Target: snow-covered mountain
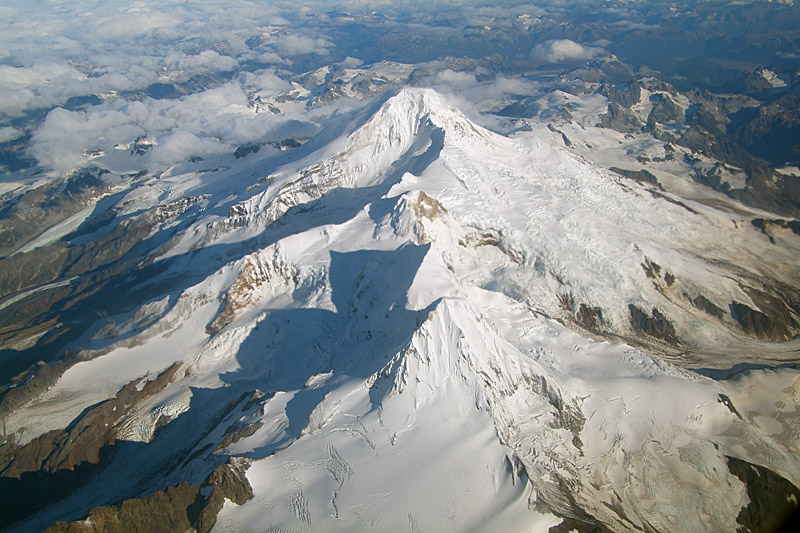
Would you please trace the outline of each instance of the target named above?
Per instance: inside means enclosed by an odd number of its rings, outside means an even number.
[[[45,488],[79,465],[99,463],[69,492],[15,526],[44,529],[57,520],[80,520],[93,508],[190,484],[206,510],[212,507],[208,487],[250,486],[253,497],[219,504],[214,531],[295,531],[564,530],[730,531],[763,523],[762,502],[798,503],[800,374],[791,363],[797,359],[800,322],[800,241],[787,227],[772,227],[771,242],[750,221],[765,214],[739,205],[733,210],[687,200],[580,160],[539,132],[508,138],[479,127],[433,90],[395,90],[292,150],[182,166],[113,196],[106,210],[114,220],[86,226],[71,239],[74,245],[102,238],[115,224],[148,227],[101,282],[92,271],[68,280],[76,305],[108,306],[71,344],[47,386],[3,408],[6,453],[0,455],[0,469],[10,487],[39,471]],[[83,420],[98,413],[104,405],[102,429]],[[55,526],[89,531],[91,520]],[[175,490],[160,499],[181,510]],[[76,455],[78,441],[87,460],[50,459]],[[16,389],[35,382],[44,365]],[[203,530],[195,515],[187,514],[190,526]],[[751,472],[774,488],[766,492]]]

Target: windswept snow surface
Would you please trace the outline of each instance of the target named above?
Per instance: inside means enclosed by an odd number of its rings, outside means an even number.
[[[793,368],[756,368],[728,380],[712,380],[668,361],[728,369],[736,363],[797,359],[797,342],[770,344],[747,339],[729,318],[714,319],[688,302],[700,294],[725,310],[730,301],[751,302],[743,286],[755,279],[797,276],[797,249],[771,248],[768,262],[758,233],[724,212],[652,191],[574,157],[537,134],[510,139],[478,127],[434,91],[402,89],[298,149],[295,159],[251,158],[227,171],[171,175],[169,190],[134,190],[120,203],[132,208],[169,197],[208,195],[205,213],[161,251],[166,276],[184,272],[197,282],[173,295],[166,310],[151,326],[122,341],[105,340],[100,356],[74,366],[46,394],[46,404],[72,398],[69,416],[31,406],[16,413],[16,423],[42,428],[62,422],[132,380],[183,359],[187,372],[149,407],[180,414],[197,390],[264,391],[266,400],[245,422],[262,423],[254,433],[212,453],[253,458],[248,474],[256,496],[242,507],[226,503],[214,531],[545,531],[566,517],[586,519],[588,514],[612,530],[734,531],[739,510],[749,503],[745,485],[727,469],[726,455],[766,466],[799,485],[800,372]],[[678,346],[633,331],[628,314],[631,303],[647,311],[657,307],[674,325]],[[566,301],[602,308],[603,323],[591,332],[575,321]],[[647,275],[648,260],[674,276],[673,283]],[[219,431],[196,445],[218,445]]]

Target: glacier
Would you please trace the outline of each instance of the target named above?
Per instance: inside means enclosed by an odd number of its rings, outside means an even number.
[[[133,270],[124,274],[123,298],[137,302],[134,309],[104,317],[82,337],[80,354],[51,387],[4,418],[5,427],[24,447],[136,380],[149,380],[178,361],[181,369],[163,390],[146,399],[117,427],[117,440],[141,445],[73,494],[19,526],[43,529],[57,519],[78,520],[92,507],[183,481],[198,482],[230,457],[246,459],[254,497],[240,506],[226,500],[213,531],[535,531],[603,528],[615,531],[732,531],[756,495],[729,467],[732,458],[763,467],[800,486],[800,373],[796,365],[796,323],[788,338],[770,342],[746,334],[728,309],[733,301],[756,308],[767,299],[793,301],[800,278],[797,246],[766,246],[745,215],[676,196],[606,171],[554,144],[545,132],[507,137],[480,127],[434,90],[401,88],[389,92],[292,151],[210,161],[212,172],[175,169],[114,198],[118,218],[161,209]],[[696,303],[705,300],[724,312],[714,316]],[[126,483],[110,489],[120,472],[134,472]]]

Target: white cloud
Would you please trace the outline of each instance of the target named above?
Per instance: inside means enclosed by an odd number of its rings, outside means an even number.
[[[432,76],[427,82],[431,87],[445,90],[447,92],[452,92],[472,88],[478,85],[477,79],[474,73],[458,71],[454,71],[450,69],[446,69]]]
[[[243,86],[258,90],[259,92],[271,95],[276,95],[283,91],[291,89],[291,84],[277,75],[274,69],[267,69],[253,72],[244,72],[239,75]]]
[[[51,62],[45,63],[38,63],[30,67],[14,67],[6,65],[0,65],[0,89],[9,90],[24,88],[34,85],[38,85],[55,81],[60,83],[69,80],[74,80],[84,78],[77,70],[70,66]]]
[[[238,67],[238,62],[234,59],[230,57],[222,55],[215,51],[211,50],[205,50],[197,54],[192,55],[180,54],[173,54],[167,62],[167,68],[171,70],[187,71],[192,72],[215,72],[220,71],[233,70]]]
[[[492,25],[497,17],[512,17],[542,13],[541,9],[524,2],[505,2],[495,5],[478,2],[446,0],[432,4],[418,0],[400,3],[383,0],[341,0],[332,3],[321,0],[273,0],[267,3],[254,0],[204,0],[200,2],[167,2],[152,0],[88,0],[33,2],[17,0],[2,9],[0,20],[0,60],[6,69],[23,69],[14,72],[17,87],[3,87],[3,76],[0,72],[0,115],[18,116],[34,109],[46,109],[63,104],[72,96],[142,90],[153,82],[178,83],[197,75],[237,70],[243,65],[291,65],[297,56],[330,54],[341,44],[318,32],[329,19],[325,13],[332,9],[357,14],[377,10],[389,16],[385,24],[403,25],[433,34],[460,34],[459,25],[474,17]],[[444,14],[454,25],[432,27],[424,22],[431,13]],[[249,40],[259,34],[268,36],[263,45],[251,48]],[[346,57],[341,65],[352,68],[358,65],[357,59]],[[291,28],[302,27],[302,35]]]
[[[240,56],[240,59],[247,59],[264,64],[281,64],[286,63],[286,60],[274,52],[268,51],[249,51]]]
[[[546,42],[535,46],[530,55],[533,60],[551,63],[557,63],[567,61],[579,61],[593,58],[606,52],[603,48],[586,46],[568,39],[561,39]]]
[[[239,70],[241,60],[264,64],[285,64],[287,57],[303,54],[326,54],[331,43],[317,36],[286,36],[278,41],[276,49],[251,50],[245,42],[262,27],[284,27],[297,17],[297,3],[281,0],[265,4],[247,0],[232,1],[210,0],[189,4],[142,0],[131,2],[120,0],[77,0],[43,8],[39,2],[17,2],[4,10],[0,23],[0,116],[19,116],[33,109],[45,109],[64,104],[70,97],[121,91],[140,90],[155,82],[179,83],[195,75]]]
[[[94,73],[90,76],[71,65],[46,62],[26,67],[14,67],[0,64],[0,114],[19,116],[32,109],[45,108],[62,105],[72,96],[102,94],[111,91],[121,91],[142,88],[157,80],[158,74],[155,70],[131,64],[125,71],[113,71],[103,74]]]
[[[128,163],[155,170],[184,161],[191,156],[208,156],[233,152],[240,144],[278,140],[297,135],[307,137],[317,132],[320,124],[335,108],[284,114],[258,113],[248,105],[247,92],[254,89],[266,93],[277,94],[291,86],[288,82],[279,78],[272,69],[251,73],[245,73],[227,84],[172,100],[145,99],[130,101],[119,99],[82,110],[71,111],[60,108],[53,109],[33,134],[29,146],[29,153],[44,166],[63,174],[84,162],[86,150],[100,150],[111,154],[116,146],[125,146],[141,135],[157,143],[145,156]]]
[[[288,57],[312,54],[323,55],[328,53],[328,48],[334,45],[323,38],[312,38],[304,36],[291,34],[282,35],[275,40],[272,45],[278,53]]]
[[[111,149],[116,142],[125,141],[129,142],[146,132],[141,128],[130,128],[136,124],[123,109],[113,109],[105,108],[97,110],[73,112],[57,108],[49,112],[44,122],[33,134],[29,148],[30,153],[43,165],[62,173],[66,172],[82,161],[84,150]]]
[[[230,151],[230,147],[225,145],[222,141],[213,137],[201,136],[185,129],[178,129],[165,135],[148,155],[149,161],[157,166],[167,166],[194,156],[206,156],[223,153]]]
[[[262,142],[275,136],[311,135],[336,107],[351,105],[340,101],[325,109],[303,110],[302,115],[258,113],[248,106],[248,95],[272,96],[290,88],[285,73],[271,69],[236,73],[246,65],[248,69],[269,65],[287,67],[297,63],[297,56],[324,56],[344,48],[335,27],[323,34],[330,9],[358,14],[378,9],[388,16],[386,24],[417,28],[430,34],[458,35],[459,26],[471,18],[492,25],[495,16],[521,16],[541,12],[527,3],[487,6],[483,3],[446,0],[432,4],[418,0],[400,3],[383,0],[341,0],[331,4],[320,0],[208,0],[180,3],[149,0],[88,0],[32,2],[14,1],[0,11],[0,140],[16,134],[9,119],[37,109],[52,110],[34,131],[28,148],[42,165],[64,172],[85,161],[85,150],[103,150],[122,160],[125,151],[114,151],[114,145],[124,145],[145,134],[158,145],[135,163],[141,165],[171,164],[186,156],[219,153],[246,142]],[[434,76],[428,83],[467,102],[482,103],[503,100],[509,94],[527,94],[536,89],[528,80],[502,77],[486,82],[486,73],[446,71]],[[173,100],[156,100],[126,93],[136,93],[157,82],[178,84],[199,92]],[[104,101],[98,105],[73,111],[52,108],[65,105],[72,96],[100,95]],[[229,82],[210,90],[200,90],[195,80],[221,72],[235,72]],[[424,13],[441,14],[453,24],[430,27]],[[360,59],[345,57],[338,65],[348,68],[362,67]],[[225,81],[218,75],[211,85]]]
[[[131,8],[122,14],[113,12],[108,15],[99,17],[93,25],[93,38],[100,40],[115,41],[127,38],[138,37],[147,33],[153,33],[160,29],[166,29],[178,26],[182,23],[180,19],[164,11],[154,12],[147,10]]]
[[[532,96],[541,93],[540,83],[522,78],[511,78],[503,76],[498,76],[490,80],[479,80],[479,76],[483,74],[478,68],[473,72],[454,71],[450,69],[445,69],[422,81],[422,85],[432,88],[441,93],[450,95],[462,110],[476,110],[472,118],[479,122],[485,119],[476,113],[483,111],[492,111],[508,103],[510,96]]]
[[[0,143],[4,143],[18,138],[22,136],[22,132],[17,129],[13,127],[0,127]]]

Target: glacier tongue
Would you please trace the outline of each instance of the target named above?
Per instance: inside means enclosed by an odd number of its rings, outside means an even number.
[[[86,339],[86,359],[69,368],[56,384],[5,420],[12,432],[25,426],[36,437],[133,380],[182,360],[186,371],[139,411],[199,417],[198,410],[241,394],[251,400],[216,414],[210,428],[186,427],[187,460],[164,460],[163,481],[195,476],[231,455],[254,460],[247,474],[256,496],[243,506],[224,505],[216,531],[281,530],[545,530],[566,520],[564,527],[670,531],[735,530],[740,509],[753,499],[744,483],[727,468],[727,456],[770,467],[794,483],[800,482],[796,428],[800,402],[797,369],[754,369],[731,380],[714,381],[666,361],[718,367],[796,358],[797,342],[768,344],[747,336],[728,312],[714,317],[695,303],[700,295],[722,311],[734,300],[758,307],[758,293],[800,281],[794,250],[773,249],[768,262],[747,247],[758,235],[736,223],[730,214],[628,183],[536,137],[510,139],[480,128],[433,91],[403,88],[354,117],[340,134],[326,133],[293,159],[257,160],[271,171],[255,183],[232,168],[218,177],[172,176],[175,191],[204,198],[204,212],[147,260],[163,267],[149,283],[182,283],[171,295],[143,303],[138,316],[155,316],[145,327],[113,330]],[[133,191],[129,201],[146,201],[148,192]],[[61,412],[44,408],[61,402]]]

